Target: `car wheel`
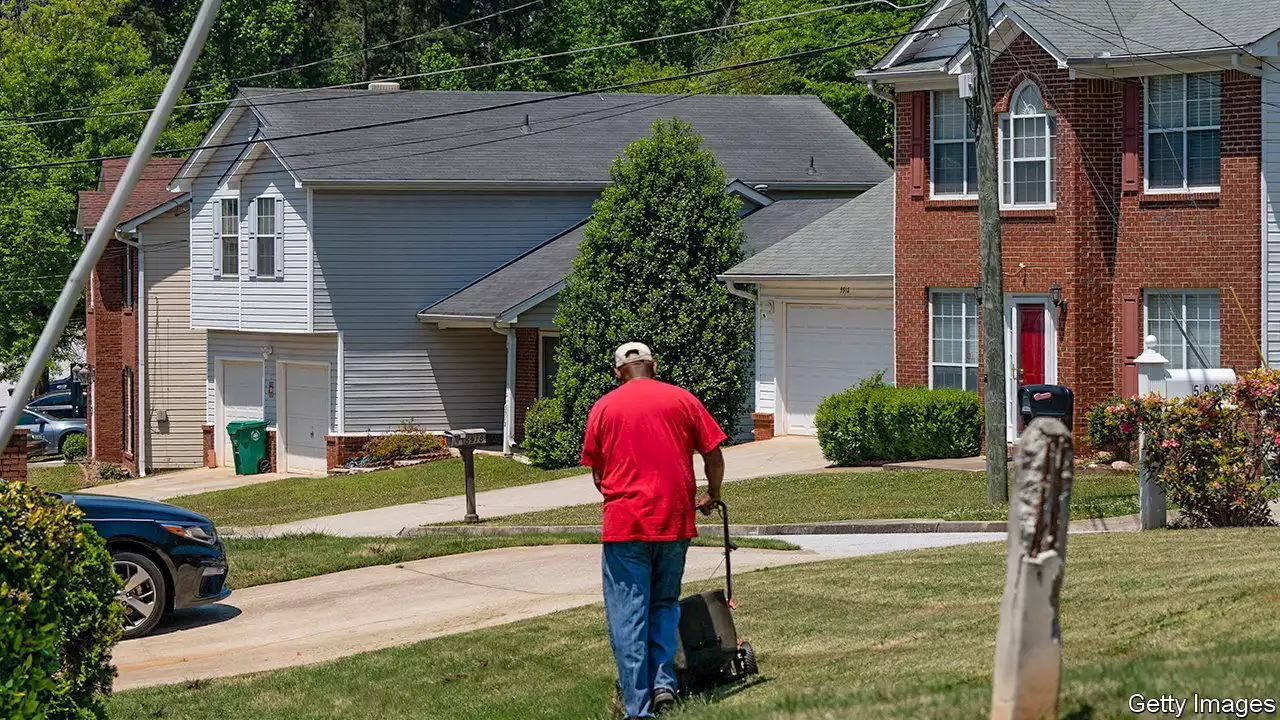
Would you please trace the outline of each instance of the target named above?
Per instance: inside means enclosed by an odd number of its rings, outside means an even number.
[[[117,594],[117,599],[123,607],[125,616],[122,639],[132,639],[148,634],[160,621],[166,608],[167,598],[164,578],[159,568],[148,557],[130,552],[113,553],[113,567],[124,586]]]

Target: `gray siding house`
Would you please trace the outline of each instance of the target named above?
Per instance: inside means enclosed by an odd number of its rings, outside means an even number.
[[[231,460],[223,427],[234,419],[263,419],[275,425],[277,466],[285,471],[321,471],[342,462],[368,438],[410,421],[431,431],[482,426],[511,446],[522,410],[543,390],[554,343],[555,294],[577,246],[563,241],[588,217],[615,158],[659,118],[678,117],[692,124],[725,167],[748,210],[786,200],[856,196],[890,176],[886,165],[814,97],[606,95],[566,96],[548,93],[415,92],[373,89],[302,91],[243,90],[176,177],[173,189],[190,192],[190,315],[192,328],[207,330],[205,441],[221,464]],[[514,273],[520,301],[500,306],[511,293],[486,298],[482,292],[495,273],[534,256],[558,239],[558,262]]]

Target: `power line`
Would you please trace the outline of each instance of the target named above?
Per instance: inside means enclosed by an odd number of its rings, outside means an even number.
[[[795,12],[771,17],[725,24],[709,27],[594,46],[457,67],[391,77],[382,80],[387,82],[425,78],[502,67],[530,62],[574,56],[590,52],[627,47],[733,29],[874,4],[885,4],[899,11],[924,7],[925,3],[901,6],[887,0],[860,0],[855,2]],[[320,90],[347,89],[367,85],[367,81],[356,81],[313,88],[294,89],[260,95],[254,98],[261,107],[292,102],[316,102],[342,98],[322,97],[272,103],[259,102],[265,99],[311,93]],[[67,122],[109,117],[134,115],[150,112],[150,108],[94,115],[58,118],[0,125],[0,129]],[[236,98],[205,101],[176,105],[177,109],[193,108],[234,102]],[[399,91],[385,91],[374,96],[393,95]]]
[[[1185,9],[1175,0],[1168,0],[1175,8],[1202,27],[1218,36],[1235,48],[1240,50],[1271,68],[1280,71],[1280,68],[1264,58],[1253,53],[1232,40],[1221,32],[1210,26],[1199,18]]]
[[[749,61],[704,69],[695,70],[659,78],[647,79],[584,90],[525,99],[468,109],[333,128],[239,141],[157,150],[152,155],[165,155],[230,147],[242,147],[264,141],[269,142],[309,138],[386,127],[406,125],[431,120],[469,115],[488,111],[528,106],[577,97],[607,93],[666,82],[704,76],[718,72],[755,67],[781,61],[792,60],[907,36],[914,32],[907,31]],[[110,155],[83,159],[46,162],[0,167],[0,171],[60,167],[93,163],[127,157],[119,155]],[[254,103],[251,98],[245,98],[246,104],[252,107]],[[938,29],[957,25],[938,25]]]
[[[350,57],[381,49],[488,20],[537,5],[542,4],[546,0],[532,0],[520,5],[496,11],[487,15],[432,29],[424,32],[376,45],[364,47],[334,56],[255,74],[231,78],[221,81],[190,85],[183,88],[184,91],[198,90],[226,83],[239,84],[245,81],[282,74],[288,72],[338,61]],[[141,95],[123,100],[50,110],[32,114],[12,116],[0,118],[0,122],[20,121],[69,112],[81,112],[100,108],[124,105],[143,100],[154,100],[159,95]],[[48,122],[72,121],[86,118],[65,118]],[[148,109],[119,114],[130,114],[138,112],[150,112]],[[108,117],[112,115],[96,115],[88,117]]]

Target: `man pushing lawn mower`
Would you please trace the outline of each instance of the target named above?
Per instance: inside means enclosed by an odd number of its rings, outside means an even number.
[[[697,535],[694,509],[719,501],[725,465],[719,446],[727,437],[700,401],[685,389],[655,379],[655,364],[650,349],[640,342],[626,343],[615,350],[614,371],[621,385],[597,401],[588,415],[581,463],[592,468],[595,485],[603,495],[603,592],[608,625],[626,714],[630,718],[655,717],[674,706],[677,688],[675,667],[680,617],[679,596],[689,540]],[[694,452],[702,455],[709,492],[695,503]]]

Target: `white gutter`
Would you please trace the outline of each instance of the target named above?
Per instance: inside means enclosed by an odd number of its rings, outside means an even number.
[[[895,96],[885,91],[878,88],[874,80],[868,79],[865,84],[869,91],[873,96],[886,101],[895,106],[896,106],[896,101]]]
[[[731,295],[746,299],[752,302],[758,302],[758,297],[756,293],[741,289],[737,286],[736,281],[732,279],[720,278],[725,282],[727,290]]]
[[[514,394],[516,378],[516,344],[517,336],[515,328],[508,327],[504,328],[494,326],[490,328],[495,332],[506,337],[506,369],[502,442],[504,456],[510,457],[513,453],[515,416],[515,399]]]
[[[1241,54],[1237,53],[1232,55],[1230,63],[1233,68],[1247,74],[1257,77],[1263,77],[1264,73],[1260,68],[1253,67],[1243,64]]]

